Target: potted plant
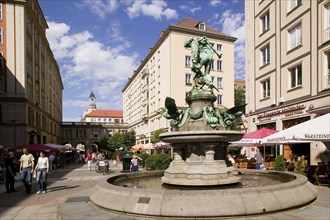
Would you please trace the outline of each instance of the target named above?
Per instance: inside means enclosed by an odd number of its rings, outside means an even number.
[[[283,155],[280,155],[276,157],[275,160],[275,167],[274,169],[278,171],[285,171],[286,163],[285,159],[284,159]]]
[[[305,174],[305,173],[307,166],[307,160],[306,160],[304,155],[300,156],[302,157],[298,157],[296,164],[295,172],[299,173],[300,174]]]

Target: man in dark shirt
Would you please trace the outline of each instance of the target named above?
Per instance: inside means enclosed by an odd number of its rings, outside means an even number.
[[[5,159],[6,177],[6,181],[5,183],[6,187],[6,191],[7,193],[16,192],[15,188],[14,190],[14,185],[15,179],[14,179],[16,175],[13,159],[14,159],[14,154],[13,152],[9,152],[7,158]]]

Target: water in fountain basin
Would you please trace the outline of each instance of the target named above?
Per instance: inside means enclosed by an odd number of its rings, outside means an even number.
[[[242,174],[242,181],[236,184],[226,185],[201,187],[195,186],[176,186],[167,184],[163,184],[160,179],[162,175],[156,176],[147,177],[131,178],[127,178],[114,181],[112,184],[116,185],[130,188],[149,189],[165,189],[169,190],[173,189],[180,190],[210,190],[233,189],[246,188],[253,187],[257,187],[271,185],[288,182],[294,179],[290,176],[284,176],[280,174],[274,173],[270,175],[254,174]]]

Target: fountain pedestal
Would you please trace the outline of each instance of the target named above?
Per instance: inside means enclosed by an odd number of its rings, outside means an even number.
[[[164,176],[161,178],[162,182],[173,185],[196,186],[201,186],[220,185],[236,183],[241,181],[241,177],[236,175],[238,174],[237,170],[232,169],[228,168],[224,160],[214,160],[214,151],[211,150],[206,152],[206,157],[200,157],[194,154],[189,158],[184,161],[180,158],[182,157],[176,153],[174,155],[174,159],[167,170],[164,172]]]
[[[189,117],[184,125],[174,131],[159,135],[163,141],[171,144],[174,151],[174,159],[171,163],[168,169],[165,170],[164,175],[161,179],[163,183],[174,185],[189,186],[202,186],[221,185],[237,183],[241,181],[241,177],[238,175],[238,171],[232,167],[227,167],[225,160],[228,142],[241,139],[243,133],[239,131],[232,131],[218,125],[215,129],[205,122],[204,116],[205,106],[213,109],[213,103],[216,99],[213,93],[203,94],[198,94],[191,93],[186,100],[189,105],[190,113]]]

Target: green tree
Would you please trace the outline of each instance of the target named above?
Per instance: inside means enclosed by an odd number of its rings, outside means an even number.
[[[135,133],[135,131],[133,130],[122,133],[115,133],[107,140],[108,148],[109,150],[113,150],[121,147],[124,148],[129,148],[134,145],[135,145],[136,140]]]
[[[99,150],[102,149],[109,149],[108,144],[108,138],[104,136],[103,136],[101,140],[100,141],[99,146]]]
[[[119,133],[114,133],[108,140],[107,142],[110,149],[114,149],[122,147],[124,147],[123,135]]]
[[[136,134],[134,130],[129,131],[124,133],[121,133],[123,137],[123,147],[128,148],[129,148],[135,145],[136,141]]]
[[[245,90],[241,88],[237,87],[239,88],[235,88],[234,91],[234,102],[235,106],[244,105],[246,103],[245,94]],[[243,113],[245,113],[245,108],[244,111]]]
[[[156,143],[160,141],[159,135],[162,133],[167,132],[167,129],[165,128],[159,128],[161,129],[157,129],[151,137],[151,143]]]

